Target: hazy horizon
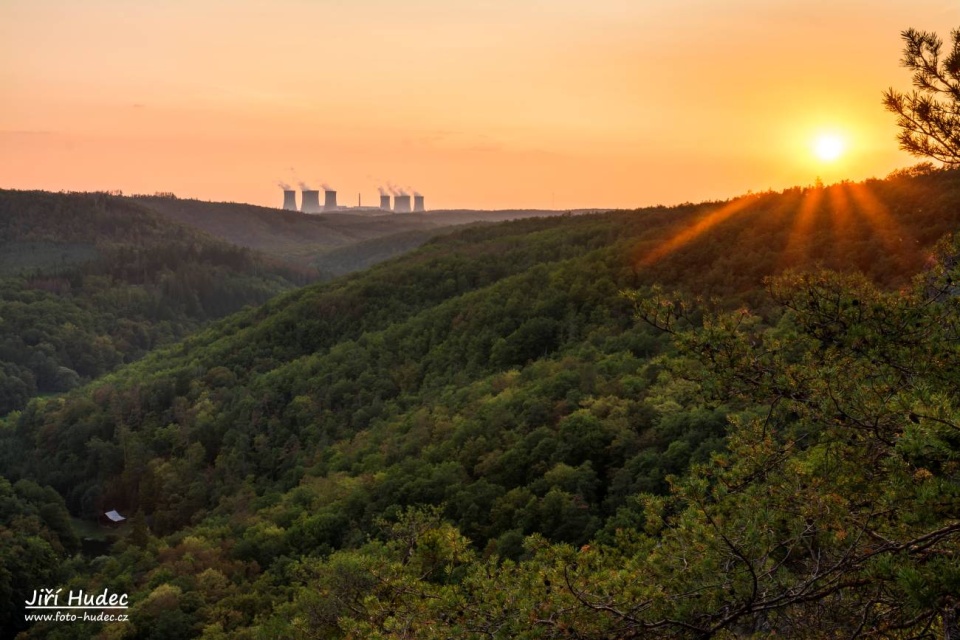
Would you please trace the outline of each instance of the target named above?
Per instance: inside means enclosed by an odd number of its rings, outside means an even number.
[[[0,188],[170,192],[186,198],[281,206],[280,181],[331,184],[340,194],[340,204],[377,204],[377,187],[392,184],[424,193],[428,209],[621,208],[725,198],[745,192],[883,175],[917,161],[897,149],[895,118],[880,106],[885,88],[910,89],[910,73],[900,66],[900,31],[912,27],[948,35],[960,22],[960,6],[944,0],[856,2],[764,2],[759,0],[652,2],[618,0],[493,3],[360,1],[348,4],[286,0],[279,2],[30,2],[14,0],[0,6],[0,79],[6,95],[0,110]],[[845,148],[836,160],[819,159],[813,148],[819,135],[837,135]]]

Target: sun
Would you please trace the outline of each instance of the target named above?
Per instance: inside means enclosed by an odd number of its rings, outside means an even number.
[[[844,138],[837,134],[829,133],[820,134],[814,141],[813,146],[813,151],[817,158],[824,162],[832,162],[837,160],[843,155],[846,146]]]

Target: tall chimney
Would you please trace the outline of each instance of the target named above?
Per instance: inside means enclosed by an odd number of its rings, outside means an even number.
[[[424,195],[414,194],[414,203],[413,210],[416,212],[425,212],[424,203]]]
[[[283,208],[284,210],[297,211],[296,194],[295,190],[288,190],[286,189],[282,192],[284,193]]]
[[[380,195],[380,209],[384,210],[389,211],[391,210],[390,201],[390,195]]]
[[[411,203],[409,195],[395,195],[394,198],[394,212],[400,213],[401,212],[411,212]]]
[[[301,212],[306,213],[320,213],[322,210],[319,203],[319,192],[316,190],[302,190],[301,208]]]
[[[337,192],[332,190],[326,189],[325,192],[325,201],[323,209],[325,211],[333,211],[337,209]]]

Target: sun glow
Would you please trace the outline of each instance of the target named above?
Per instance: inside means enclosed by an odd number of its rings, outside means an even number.
[[[824,162],[833,162],[839,159],[843,155],[846,145],[845,140],[840,136],[836,134],[821,134],[815,140],[813,146],[813,151],[817,158]]]

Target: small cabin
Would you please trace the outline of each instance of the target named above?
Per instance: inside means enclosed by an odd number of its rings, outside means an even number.
[[[106,526],[116,528],[126,521],[126,517],[122,516],[117,510],[111,510],[101,514],[100,520],[100,524]]]

